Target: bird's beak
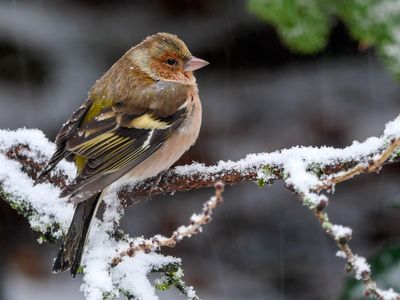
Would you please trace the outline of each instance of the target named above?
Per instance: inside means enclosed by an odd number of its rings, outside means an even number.
[[[190,60],[187,61],[184,65],[184,71],[186,72],[190,71],[194,71],[203,67],[209,64],[210,63],[202,59],[192,56]]]

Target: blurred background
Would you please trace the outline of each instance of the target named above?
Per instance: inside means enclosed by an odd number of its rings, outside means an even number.
[[[222,159],[238,160],[248,153],[268,152],[300,144],[317,146],[326,145],[341,147],[370,136],[380,135],[386,123],[396,117],[400,110],[400,87],[393,74],[393,64],[383,57],[379,60],[379,41],[373,38],[365,41],[349,30],[349,20],[329,17],[329,28],[323,32],[324,40],[316,46],[304,36],[301,45],[290,44],[290,37],[281,25],[295,23],[297,15],[284,16],[276,21],[268,15],[268,4],[275,1],[194,0],[120,1],[75,0],[7,1],[0,0],[0,128],[40,128],[52,141],[60,126],[85,99],[90,86],[127,50],[148,35],[162,31],[175,33],[186,42],[193,54],[211,62],[209,66],[196,73],[204,110],[202,130],[197,144],[181,159],[180,164],[196,161],[212,164]],[[165,253],[182,257],[186,282],[195,286],[202,299],[360,299],[361,289],[346,278],[344,261],[334,256],[337,250],[334,243],[324,234],[311,213],[279,183],[263,188],[251,183],[226,188],[224,205],[217,210],[213,222],[204,228],[204,233],[184,241]],[[400,288],[400,171],[398,165],[384,167],[380,175],[364,175],[338,186],[328,209],[333,222],[352,227],[354,232],[351,244],[355,252],[372,259],[375,276],[383,287]],[[84,299],[79,290],[81,279],[72,280],[68,274],[51,275],[51,264],[59,246],[36,243],[37,235],[31,231],[27,221],[4,203],[0,203],[0,300],[51,299]],[[155,198],[127,209],[122,226],[127,232],[148,237],[156,233],[169,234],[178,226],[186,223],[192,213],[200,210],[203,202],[212,194],[213,190],[200,190]],[[182,299],[178,291],[159,292],[160,299]],[[398,18],[399,7],[390,14]],[[317,22],[308,32],[320,28]]]

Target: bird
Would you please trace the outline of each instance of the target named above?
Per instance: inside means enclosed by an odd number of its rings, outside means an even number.
[[[75,162],[77,170],[76,178],[61,192],[60,196],[75,204],[75,208],[73,218],[53,265],[53,273],[69,270],[74,278],[79,269],[87,240],[90,226],[102,199],[113,183],[136,183],[161,174],[170,167],[197,141],[202,121],[202,109],[196,80],[192,72],[210,64],[206,61],[193,56],[184,42],[175,35],[161,32],[147,37],[141,42],[130,49],[101,76],[89,90],[87,99],[62,126],[55,139],[56,150],[38,178],[44,179],[63,158]]]

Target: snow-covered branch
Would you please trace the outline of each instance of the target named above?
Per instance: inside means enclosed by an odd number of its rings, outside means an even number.
[[[369,162],[374,155],[384,150],[385,146],[383,142],[384,136],[380,138],[371,138],[362,143],[355,142],[352,146],[341,149],[329,147],[296,147],[271,153],[248,154],[244,159],[237,161],[221,161],[215,165],[208,166],[199,163],[183,166],[179,166],[164,173],[161,178],[151,178],[135,186],[123,186],[118,192],[124,206],[126,207],[136,202],[138,198],[152,195],[165,194],[211,187],[219,180],[228,186],[250,181],[257,182],[261,185],[270,184],[285,177],[285,171],[282,164],[288,157],[296,157],[303,161],[307,170],[326,176],[352,170],[346,177],[340,176],[341,181],[349,179],[357,174],[371,172],[376,170],[361,167]],[[54,146],[46,140],[38,130],[20,130],[15,132],[9,131],[0,132],[0,152],[8,158],[19,162],[23,171],[35,180],[45,164],[50,152],[45,150]],[[49,181],[59,188],[64,188],[74,176],[73,165],[66,163],[50,175]],[[400,154],[384,160],[384,164],[399,162]],[[29,135],[35,137],[37,142],[41,143],[46,146],[42,148],[29,139]],[[11,142],[4,143],[4,135],[11,137]],[[320,186],[321,191],[329,187]],[[359,164],[357,169],[352,168]]]
[[[138,185],[116,187],[104,200],[106,209],[102,221],[97,220],[93,227],[83,261],[84,284],[83,289],[88,299],[114,298],[121,293],[141,299],[157,299],[152,286],[147,277],[149,272],[156,270],[169,274],[164,282],[173,283],[190,298],[195,299],[195,293],[181,282],[181,272],[171,270],[168,266],[180,264],[180,259],[163,256],[155,252],[162,246],[172,246],[180,239],[198,233],[200,228],[208,221],[213,208],[220,200],[222,189],[216,188],[216,196],[206,203],[201,214],[192,216],[191,225],[176,230],[170,238],[133,239],[121,233],[115,235],[115,228],[123,214],[123,208],[133,203],[141,196],[171,193],[212,186],[219,181],[226,185],[236,184],[247,181],[255,181],[261,186],[272,183],[277,180],[283,180],[288,188],[300,197],[303,204],[313,212],[326,233],[334,239],[340,250],[337,255],[345,258],[348,264],[355,273],[355,277],[364,283],[367,296],[388,300],[400,299],[399,295],[391,290],[384,291],[378,288],[372,279],[370,267],[364,258],[353,253],[348,244],[352,233],[351,229],[331,222],[324,210],[328,203],[328,196],[322,192],[333,192],[335,185],[363,173],[378,172],[386,163],[398,162],[400,155],[400,117],[388,123],[381,137],[372,137],[361,143],[355,142],[350,146],[341,149],[329,147],[295,147],[270,153],[250,154],[240,161],[221,161],[212,167],[197,163],[186,166],[180,166],[168,171],[160,178],[152,178]],[[40,131],[22,129],[17,131],[0,131],[0,195],[10,205],[28,218],[34,230],[41,232],[45,239],[59,238],[66,230],[72,216],[73,206],[65,199],[58,199],[59,191],[73,179],[75,170],[73,164],[64,162],[52,172],[49,181],[34,185],[34,180],[54,150],[54,145],[47,140]],[[155,284],[162,289],[169,284]]]

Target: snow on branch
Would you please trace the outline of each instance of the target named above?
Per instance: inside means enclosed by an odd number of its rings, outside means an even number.
[[[325,210],[329,200],[326,192],[334,192],[335,185],[363,173],[378,172],[385,164],[397,162],[400,158],[400,117],[388,123],[381,137],[372,137],[361,143],[357,141],[345,148],[319,147],[303,147],[299,146],[270,153],[250,154],[240,161],[221,161],[212,167],[197,163],[172,169],[161,176],[136,185],[117,186],[104,198],[105,210],[102,221],[96,220],[90,235],[88,245],[84,255],[82,271],[84,275],[82,289],[88,299],[111,299],[123,295],[140,299],[157,299],[154,288],[147,276],[151,272],[161,272],[166,276],[162,281],[158,281],[154,286],[162,290],[174,285],[192,300],[197,298],[194,290],[183,283],[179,258],[162,255],[156,252],[163,246],[173,246],[183,238],[201,232],[201,226],[209,221],[213,208],[221,201],[222,184],[217,184],[214,197],[204,204],[202,213],[192,216],[190,225],[178,228],[169,238],[157,236],[149,239],[140,238],[133,239],[116,229],[123,214],[124,208],[144,196],[183,191],[213,186],[218,182],[228,185],[249,181],[255,181],[261,186],[272,183],[277,180],[283,180],[288,189],[298,195],[303,204],[313,212],[323,229],[337,244],[339,248],[338,256],[346,258],[348,269],[354,271],[356,278],[364,283],[366,296],[386,300],[400,300],[400,295],[390,289],[385,291],[380,289],[373,280],[371,268],[363,257],[353,253],[349,245],[352,233],[350,228],[331,222]],[[59,191],[73,180],[75,169],[72,163],[63,162],[51,173],[49,181],[34,185],[34,181],[42,168],[54,150],[54,145],[48,141],[40,131],[36,130],[21,129],[16,131],[0,131],[0,197],[21,213],[28,218],[33,229],[42,233],[42,239],[57,239],[65,232],[72,217],[73,207],[67,200],[58,198]]]
[[[190,219],[190,225],[184,227],[183,225],[176,229],[169,238],[157,235],[149,239],[138,239],[134,242],[130,244],[129,248],[121,253],[113,259],[112,264],[113,267],[117,266],[123,259],[126,256],[132,257],[138,252],[142,251],[149,252],[158,250],[162,247],[175,247],[176,244],[184,238],[189,238],[197,234],[202,232],[202,226],[210,222],[213,211],[217,206],[219,204],[223,202],[222,193],[224,189],[224,184],[218,181],[215,185],[215,195],[203,204],[203,208],[201,214],[193,214]]]

